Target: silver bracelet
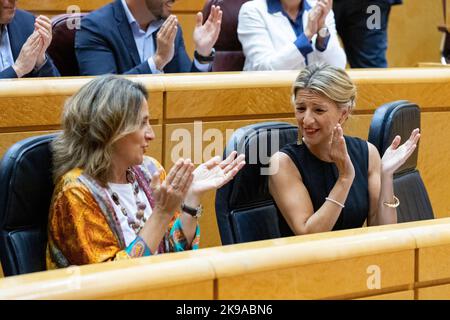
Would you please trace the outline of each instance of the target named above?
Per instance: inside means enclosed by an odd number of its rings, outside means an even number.
[[[341,207],[341,208],[345,208],[345,206],[341,203],[335,200],[328,197],[326,197],[325,200],[329,201]]]

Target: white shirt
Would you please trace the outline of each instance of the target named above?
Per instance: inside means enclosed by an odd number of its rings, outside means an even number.
[[[319,62],[325,62],[336,67],[345,68],[346,62],[345,52],[341,47],[337,36],[333,10],[326,17],[325,23],[330,33],[330,38],[325,50],[321,51],[317,49],[315,43],[317,35],[313,36],[311,43],[313,51],[307,54],[307,61],[295,44],[297,37],[287,17],[281,12],[269,13],[267,0],[255,0],[245,2],[240,9],[237,29],[239,41],[241,42],[245,58],[244,71],[261,70],[298,70],[305,67],[306,63],[311,64]],[[304,31],[307,24],[309,10],[305,10],[302,17],[303,29]],[[316,5],[316,0],[304,0],[308,2],[308,7],[312,8]]]
[[[153,22],[148,26],[146,31],[142,30],[139,25],[139,24],[130,11],[125,0],[121,0],[129,23],[132,31],[133,35],[139,54],[141,61],[141,63],[147,60],[150,69],[153,74],[158,74],[163,73],[163,71],[159,71],[156,67],[153,56],[156,51],[155,44],[153,38],[153,34],[161,27],[165,20],[161,19]],[[203,72],[209,71],[210,64],[200,64],[195,58],[194,63],[197,69]]]
[[[11,48],[8,31],[6,24],[5,26],[4,24],[0,30],[0,72],[6,69],[14,64],[14,60]]]
[[[118,193],[120,205],[126,209],[127,214],[133,216],[137,221],[136,215],[137,211],[138,211],[132,185],[131,183],[123,184],[108,183],[108,184],[112,191]],[[120,206],[116,205],[112,199],[108,191],[107,193],[110,200],[113,205],[115,212],[119,220],[121,229],[122,230],[126,246],[129,246],[131,242],[135,240],[136,236],[137,236],[134,230],[129,226],[127,217],[123,214]],[[148,220],[152,213],[152,209],[148,200],[144,192],[140,189],[137,196],[138,200],[146,205],[144,212],[144,217]]]

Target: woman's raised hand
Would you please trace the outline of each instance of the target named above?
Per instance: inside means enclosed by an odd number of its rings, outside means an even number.
[[[337,167],[339,174],[340,178],[351,179],[353,180],[355,175],[355,171],[347,150],[342,128],[340,124],[338,124],[333,128],[332,136],[330,142],[330,157]]]
[[[189,193],[197,197],[201,197],[202,194],[210,190],[214,190],[219,188],[231,180],[236,174],[245,164],[245,156],[241,154],[242,155],[237,156],[237,152],[233,151],[225,160],[221,161],[219,155],[198,166],[193,173],[194,177]]]
[[[404,164],[407,159],[409,158],[416,148],[420,137],[420,130],[417,128],[411,132],[409,139],[405,143],[400,146],[401,138],[399,135],[396,136],[389,147],[385,152],[381,160],[382,164],[382,173],[387,174],[394,174],[395,171]]]
[[[155,202],[155,211],[158,210],[162,213],[172,217],[176,210],[179,210],[181,203],[183,200],[192,183],[194,166],[190,159],[185,160],[179,159],[169,172],[166,179],[161,184],[160,177],[160,171],[154,173],[150,184]]]

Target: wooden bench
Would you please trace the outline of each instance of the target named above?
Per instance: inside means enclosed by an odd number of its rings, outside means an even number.
[[[68,268],[0,279],[0,299],[240,299],[413,299],[448,298],[450,283],[448,264],[450,253],[450,218],[331,232],[204,249],[122,261]]]

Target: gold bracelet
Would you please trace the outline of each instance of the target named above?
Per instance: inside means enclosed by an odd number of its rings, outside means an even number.
[[[400,204],[400,202],[398,198],[394,195],[393,198],[394,198],[394,202],[393,203],[387,202],[383,202],[383,206],[384,205],[390,208],[397,208]]]

